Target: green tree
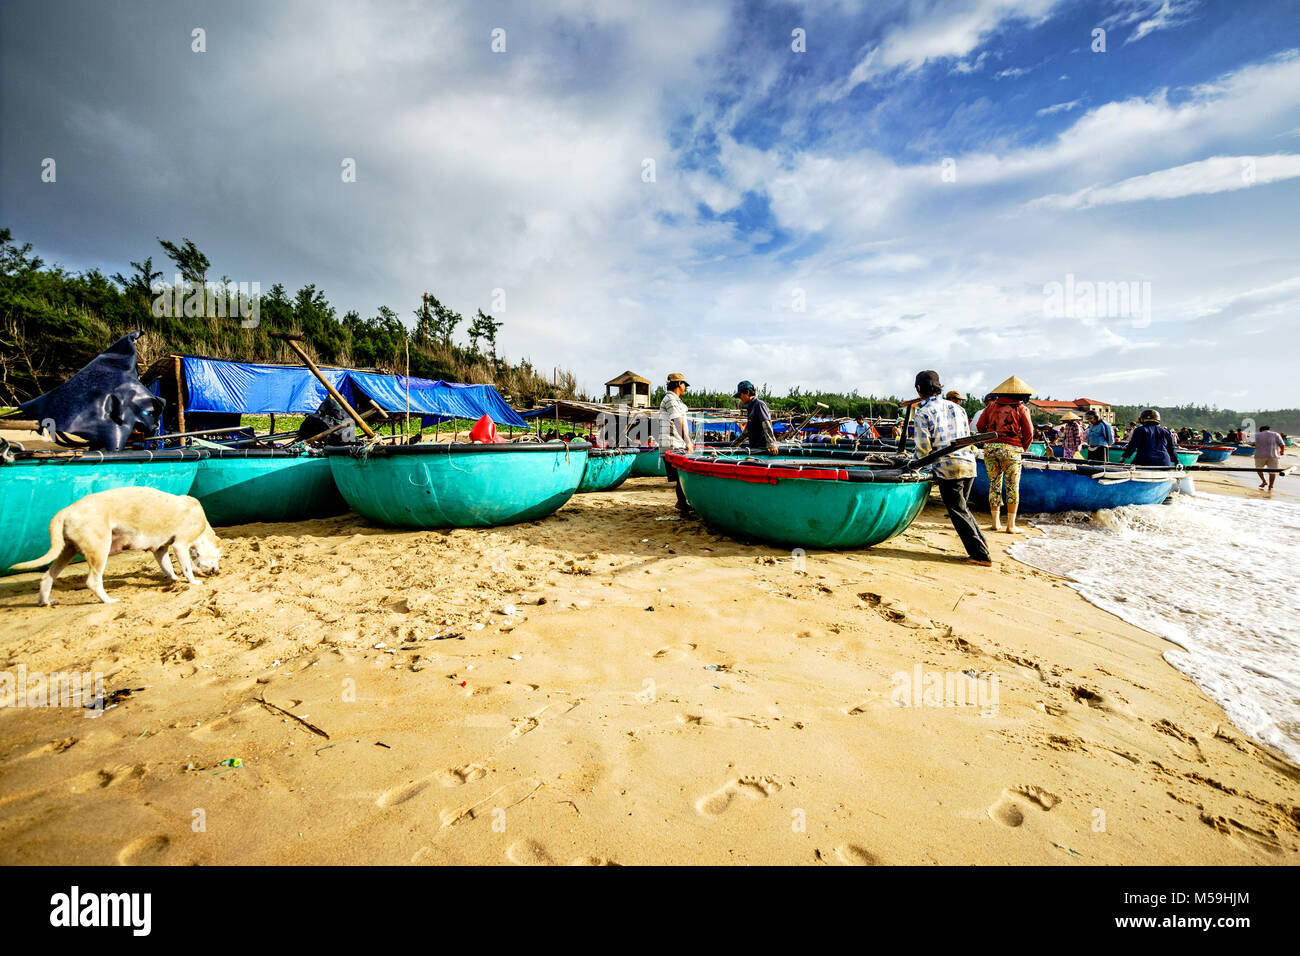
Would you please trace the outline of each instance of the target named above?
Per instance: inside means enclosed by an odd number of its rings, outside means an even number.
[[[158,240],[163,249],[176,266],[183,279],[194,284],[203,285],[206,281],[206,274],[210,266],[209,258],[199,250],[191,239],[183,237],[181,245],[159,238]]]

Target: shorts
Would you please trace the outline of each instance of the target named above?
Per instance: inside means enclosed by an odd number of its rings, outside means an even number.
[[[1264,458],[1256,457],[1254,460],[1256,469],[1278,469],[1282,467],[1282,460],[1278,457],[1270,457]]]

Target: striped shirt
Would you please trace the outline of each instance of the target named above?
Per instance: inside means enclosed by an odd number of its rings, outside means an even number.
[[[678,430],[672,423],[674,419],[681,419],[681,429],[686,429],[687,408],[681,398],[672,391],[668,391],[661,403],[658,419],[657,439],[660,449],[685,450],[686,444]]]
[[[916,457],[923,457],[959,439],[970,436],[969,420],[963,408],[938,396],[933,396],[917,405],[915,420],[915,437]],[[934,466],[933,471],[936,476],[943,479],[971,478],[977,475],[974,452],[968,447],[944,456]]]

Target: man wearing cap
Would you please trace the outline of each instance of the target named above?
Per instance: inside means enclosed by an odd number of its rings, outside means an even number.
[[[742,443],[753,449],[764,449],[771,454],[775,454],[778,449],[772,425],[770,409],[765,402],[757,398],[755,386],[749,380],[744,380],[739,383],[734,397],[740,400],[747,413],[747,422]]]
[[[989,483],[989,506],[993,519],[993,530],[1019,534],[1021,530],[1016,524],[1021,463],[1021,457],[1033,440],[1034,428],[1025,401],[1034,391],[1014,374],[990,393],[991,403],[981,412],[976,424],[977,432],[996,432],[997,438],[986,445],[984,450],[985,462]],[[1001,510],[1005,499],[1007,519],[1005,529],[1002,523]]]
[[[982,566],[992,566],[987,544],[968,506],[968,499],[976,473],[975,456],[969,447],[941,457],[933,467],[933,473],[949,517],[965,548],[971,561]],[[915,388],[921,399],[915,410],[915,457],[923,457],[969,435],[969,421],[965,411],[957,402],[940,397],[941,387],[938,372],[927,370],[916,374]]]
[[[1086,433],[1087,456],[1089,460],[1104,462],[1108,461],[1108,449],[1115,441],[1115,431],[1109,423],[1103,420],[1095,409],[1090,409],[1086,414],[1088,425]]]
[[[672,373],[667,376],[666,393],[661,403],[658,418],[658,441],[661,458],[666,450],[690,452],[693,448],[687,424],[687,409],[681,397],[689,385],[681,373]],[[676,469],[665,459],[664,464],[667,481],[675,486],[678,511],[685,517],[691,515],[691,509],[683,492]]]
[[[1146,409],[1140,415],[1138,424],[1131,432],[1122,457],[1127,461],[1132,455],[1132,463],[1141,466],[1172,466],[1178,463],[1175,439],[1171,431],[1162,426],[1159,411],[1152,409]]]

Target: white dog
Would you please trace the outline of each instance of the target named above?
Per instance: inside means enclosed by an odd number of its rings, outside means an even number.
[[[86,586],[105,603],[115,603],[103,590],[103,574],[108,556],[124,550],[150,550],[169,579],[178,580],[171,564],[169,548],[175,547],[184,576],[190,584],[195,584],[191,552],[198,558],[198,570],[207,575],[219,571],[220,545],[198,500],[145,487],[124,487],[91,494],[60,510],[50,521],[51,550],[37,559],[13,565],[12,570],[32,570],[53,561],[40,583],[40,606],[51,605],[50,591],[56,578],[79,552],[85,556],[89,569]]]

